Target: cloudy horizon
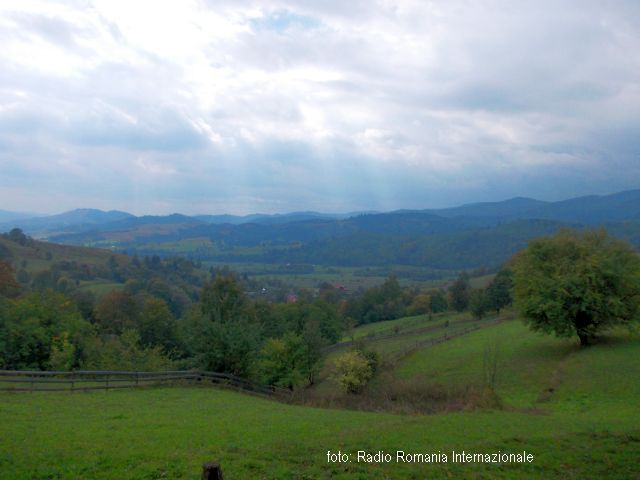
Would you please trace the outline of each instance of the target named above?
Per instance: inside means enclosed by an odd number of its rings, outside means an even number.
[[[607,194],[640,187],[640,3],[628,1],[601,2],[591,1],[550,2],[466,1],[437,2],[409,1],[196,1],[170,2],[97,0],[56,2],[6,0],[0,10],[0,210],[56,213],[75,208],[118,209],[136,214],[277,213],[308,210],[328,212],[437,208],[523,196],[550,201],[590,194]]]

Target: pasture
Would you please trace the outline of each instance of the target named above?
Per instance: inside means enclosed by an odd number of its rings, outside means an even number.
[[[414,479],[433,478],[637,478],[640,446],[640,397],[638,356],[640,339],[626,331],[613,332],[603,344],[580,350],[573,342],[530,333],[520,323],[511,321],[482,329],[444,343],[417,351],[398,364],[397,375],[403,378],[451,385],[481,382],[486,345],[499,345],[496,390],[506,403],[503,409],[468,410],[430,415],[396,415],[387,413],[324,409],[286,404],[211,387],[164,387],[89,393],[0,394],[0,419],[2,442],[0,453],[0,479],[108,479],[200,478],[201,463],[214,460],[222,463],[226,478],[304,479],[327,478],[361,479],[368,478]],[[451,451],[478,453],[525,451],[534,455],[533,463],[452,463]],[[448,463],[396,463],[396,450],[414,453],[446,453]],[[374,454],[380,450],[393,454],[390,462],[373,463],[357,462],[358,449]],[[327,451],[348,453],[350,462],[328,463]]]

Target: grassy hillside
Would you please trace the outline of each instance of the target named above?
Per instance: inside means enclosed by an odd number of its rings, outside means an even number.
[[[206,388],[183,387],[73,394],[0,394],[0,422],[4,446],[0,450],[0,479],[55,478],[118,479],[198,478],[202,462],[213,460],[222,462],[226,478],[392,478],[574,478],[633,478],[637,473],[637,453],[640,448],[640,367],[636,361],[640,352],[640,339],[620,330],[603,344],[582,350],[573,342],[532,334],[517,322],[506,322],[418,352],[405,359],[398,369],[401,376],[449,385],[479,381],[486,345],[495,344],[499,354],[497,390],[510,406],[502,410],[468,411],[433,415],[407,415],[331,410],[288,405],[230,392]],[[452,463],[451,450],[479,453],[528,451],[535,456],[532,464]],[[396,463],[396,450],[414,453],[447,453],[448,463]],[[357,463],[357,450],[375,453],[380,449],[393,455],[391,463]],[[327,450],[350,454],[350,463],[327,463]]]
[[[221,462],[229,478],[504,478],[631,478],[635,471],[640,434],[637,417],[604,419],[574,412],[539,415],[515,412],[463,413],[428,416],[409,416],[316,409],[284,405],[235,393],[205,389],[164,389],[81,394],[2,395],[3,447],[0,454],[0,479],[52,478],[95,479],[199,478],[200,464],[211,459]],[[443,452],[450,456],[452,450],[483,453],[502,451],[517,452],[524,449],[534,455],[534,463],[493,465],[452,463],[426,464],[397,463],[367,464],[356,461],[357,450],[395,452],[399,450],[418,453]],[[327,450],[347,452],[352,461],[344,464],[327,463]]]
[[[131,261],[125,256],[101,249],[63,245],[33,240],[23,246],[0,236],[0,251],[4,253],[3,258],[21,268],[25,260],[24,269],[31,273],[51,267],[54,263],[62,260],[71,262],[84,263],[88,265],[105,265],[112,255],[118,263],[127,264]]]
[[[629,413],[628,404],[633,402],[640,411],[640,384],[636,381],[640,376],[640,365],[632,358],[640,353],[640,338],[624,328],[608,334],[599,344],[586,349],[580,347],[575,339],[559,339],[530,331],[519,321],[508,321],[435,346],[417,351],[404,359],[397,369],[398,376],[402,378],[412,378],[417,381],[456,386],[482,383],[487,361],[496,358],[496,390],[508,406],[516,408],[571,409],[579,404],[586,411],[613,412],[612,405]]]

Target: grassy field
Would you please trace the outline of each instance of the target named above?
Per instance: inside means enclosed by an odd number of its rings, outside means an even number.
[[[622,419],[605,419],[572,413],[540,415],[512,412],[461,413],[429,416],[398,416],[385,414],[326,410],[284,405],[225,391],[191,388],[161,388],[148,390],[68,394],[2,395],[3,444],[0,456],[0,477],[8,479],[83,478],[89,479],[114,478],[124,479],[199,478],[200,464],[211,459],[222,463],[227,478],[459,478],[634,478],[640,439],[637,421],[632,425]],[[452,450],[478,453],[527,451],[535,456],[532,464],[505,464],[451,463]],[[449,464],[395,463],[396,450],[415,453],[442,452],[449,456]],[[381,450],[394,453],[394,462],[369,464],[355,461],[358,449],[373,453]],[[347,463],[327,463],[327,450],[348,453],[351,461]]]
[[[321,478],[365,479],[369,478],[412,479],[437,478],[615,478],[622,479],[639,478],[638,455],[640,451],[640,339],[624,331],[614,332],[605,342],[587,349],[578,349],[576,342],[531,334],[519,323],[512,320],[409,355],[397,368],[403,378],[453,385],[480,382],[487,350],[498,352],[496,389],[507,405],[501,410],[480,410],[432,415],[409,415],[321,409],[281,404],[273,401],[210,388],[182,387],[86,393],[0,394],[0,478],[7,479],[126,479],[199,478],[201,463],[212,460],[220,461],[228,478],[310,479]],[[535,457],[532,463],[452,463],[452,450],[476,453],[527,451]],[[448,463],[396,463],[396,450],[414,453],[446,453]],[[357,462],[357,450],[373,453],[382,450],[392,455],[391,462],[373,463]],[[348,453],[348,463],[327,462],[327,451]]]
[[[240,274],[245,273],[257,280],[275,278],[302,288],[313,289],[325,282],[336,285],[342,285],[350,293],[380,285],[391,275],[395,275],[402,286],[411,286],[423,288],[433,288],[441,286],[448,278],[452,278],[457,275],[457,271],[445,271],[441,279],[427,279],[419,278],[428,270],[420,267],[403,266],[393,265],[388,267],[372,268],[314,265],[304,265],[310,271],[304,272],[298,272],[294,271],[297,266],[293,265],[261,263],[223,262],[203,261],[203,267],[223,267],[227,266]]]
[[[445,322],[449,321],[451,326],[461,321],[468,321],[472,316],[468,313],[446,313],[433,315],[431,319],[426,315],[409,316],[398,319],[378,322],[362,325],[357,327],[353,330],[352,334],[344,336],[340,341],[347,341],[353,339],[372,337],[372,336],[389,334],[413,331],[413,330],[431,326],[442,326]]]
[[[6,248],[11,254],[8,260],[16,263],[16,268],[23,268],[22,264],[24,261],[24,269],[28,272],[33,274],[44,269],[50,268],[54,263],[63,260],[71,262],[75,261],[80,264],[95,265],[104,265],[112,255],[119,262],[127,262],[126,257],[107,250],[62,245],[44,242],[37,242],[34,247],[20,245],[6,239],[0,238],[0,246]]]
[[[520,321],[510,321],[502,324],[488,327],[473,333],[430,348],[421,349],[406,357],[397,369],[397,375],[402,378],[412,378],[417,381],[456,386],[481,383],[488,367],[485,361],[495,358],[496,372],[495,389],[509,406],[521,408],[545,407],[565,409],[580,403],[584,408],[608,408],[612,403],[619,404],[616,408],[627,410],[628,403],[634,404],[640,412],[640,364],[632,358],[640,353],[640,337],[623,328],[608,334],[599,344],[590,348],[580,348],[576,339],[559,339],[529,331]]]
[[[94,294],[98,299],[115,289],[122,289],[125,284],[114,282],[107,280],[93,280],[91,281],[82,281],[80,284],[79,289],[83,291],[88,291]]]

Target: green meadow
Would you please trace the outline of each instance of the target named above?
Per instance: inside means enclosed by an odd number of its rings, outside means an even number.
[[[501,408],[477,408],[430,415],[398,415],[381,412],[324,409],[293,405],[215,388],[178,386],[89,393],[4,393],[0,395],[0,479],[150,479],[199,479],[203,461],[220,461],[227,479],[404,478],[562,478],[638,478],[640,443],[640,338],[625,330],[615,331],[596,346],[581,350],[576,342],[530,333],[519,321],[507,321],[411,354],[397,365],[396,376],[414,381],[454,387],[482,383],[488,363],[496,366],[494,387],[503,404]],[[452,463],[452,451],[471,453],[532,453],[532,463]],[[448,462],[396,462],[398,452],[447,455]],[[373,454],[381,450],[391,455],[391,461],[368,463],[357,459],[358,450]],[[327,452],[348,454],[348,462],[328,462]]]

